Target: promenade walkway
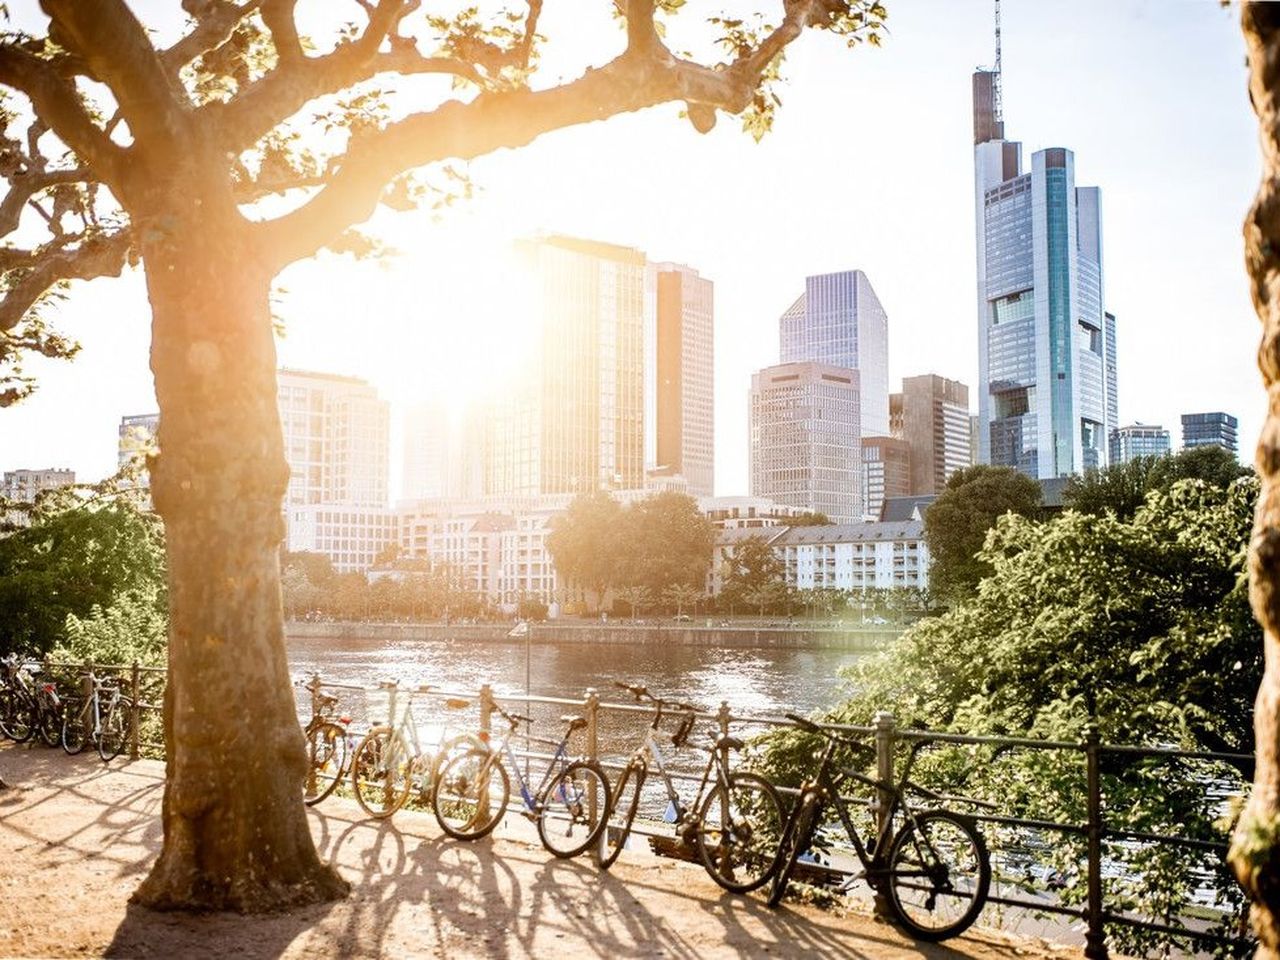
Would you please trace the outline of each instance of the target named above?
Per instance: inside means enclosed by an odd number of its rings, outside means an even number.
[[[723,893],[696,867],[629,851],[608,875],[587,861],[558,862],[527,840],[522,821],[505,822],[492,839],[468,845],[445,838],[429,815],[402,811],[391,823],[370,822],[353,802],[332,798],[309,814],[317,844],[354,886],[347,900],[272,917],[158,915],[126,903],[160,848],[163,764],[145,760],[104,765],[93,756],[67,757],[58,751],[8,745],[0,749],[0,772],[11,786],[0,794],[0,957],[114,956],[148,958],[402,957],[576,958],[673,958],[679,960],[750,957],[930,958],[1077,957],[1079,948],[1055,948],[980,930],[938,947],[914,943],[889,925],[855,913],[837,914],[795,904],[770,912],[759,896],[740,898]]]

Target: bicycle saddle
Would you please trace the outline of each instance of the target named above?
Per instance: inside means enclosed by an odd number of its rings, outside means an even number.
[[[560,718],[561,722],[568,723],[570,732],[586,727],[588,722],[585,717],[578,715],[562,715]]]
[[[717,737],[714,745],[717,750],[724,748],[736,751],[740,751],[744,749],[744,743],[741,739],[726,735]]]

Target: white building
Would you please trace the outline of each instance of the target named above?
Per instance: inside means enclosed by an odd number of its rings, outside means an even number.
[[[753,376],[750,398],[750,494],[806,510],[823,513],[834,522],[855,522],[863,515],[863,481],[861,466],[861,427],[858,371],[822,362],[786,363],[764,369]]]
[[[928,582],[929,555],[921,521],[879,522],[810,527],[792,527],[772,542],[774,549],[784,564],[788,585],[801,590],[828,588],[857,592],[873,589],[927,588]]]
[[[69,469],[57,468],[46,469],[19,469],[3,472],[3,484],[0,488],[0,496],[7,500],[30,503],[34,501],[40,493],[75,484],[75,472]]]
[[[398,519],[396,512],[387,509],[349,504],[324,503],[316,504],[291,505],[286,508],[288,533],[287,549],[292,552],[318,553],[326,555],[338,573],[363,572],[372,567],[379,553],[387,546],[397,541]]]

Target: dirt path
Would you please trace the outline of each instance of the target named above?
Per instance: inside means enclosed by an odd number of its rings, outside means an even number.
[[[837,916],[797,904],[770,912],[758,896],[743,898],[723,893],[696,867],[628,851],[608,875],[586,861],[559,862],[526,841],[519,824],[504,824],[492,839],[469,845],[445,839],[428,815],[399,813],[392,824],[365,820],[355,803],[332,798],[310,815],[321,854],[335,861],[354,889],[346,901],[272,917],[166,915],[128,906],[127,898],[159,851],[163,766],[151,760],[105,766],[94,757],[10,745],[0,749],[0,770],[11,787],[0,794],[0,955],[186,958],[375,957],[613,958],[644,957],[701,960],[724,957],[967,958],[1078,956],[1080,952],[979,932],[941,946],[917,945],[889,926],[860,915]]]

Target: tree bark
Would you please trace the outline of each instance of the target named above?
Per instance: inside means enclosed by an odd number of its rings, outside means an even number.
[[[268,911],[342,896],[349,886],[317,857],[302,803],[305,752],[288,674],[283,635],[278,550],[283,534],[282,501],[288,478],[277,405],[274,343],[269,311],[270,277],[230,196],[211,191],[199,177],[172,176],[135,227],[140,238],[153,317],[151,364],[161,413],[158,435],[160,453],[150,467],[153,501],[165,522],[171,619],[164,712],[167,769],[163,807],[164,845],[158,861],[133,900],[154,908]]]
[[[1247,2],[1241,12],[1248,53],[1251,101],[1259,119],[1263,162],[1262,182],[1244,225],[1245,252],[1254,306],[1264,329],[1257,359],[1269,397],[1268,414],[1257,449],[1256,463],[1261,477],[1261,491],[1250,550],[1251,601],[1256,616],[1264,629],[1265,671],[1255,704],[1256,765],[1253,790],[1233,836],[1230,859],[1237,877],[1252,899],[1252,921],[1260,940],[1257,957],[1280,958],[1280,5]]]

